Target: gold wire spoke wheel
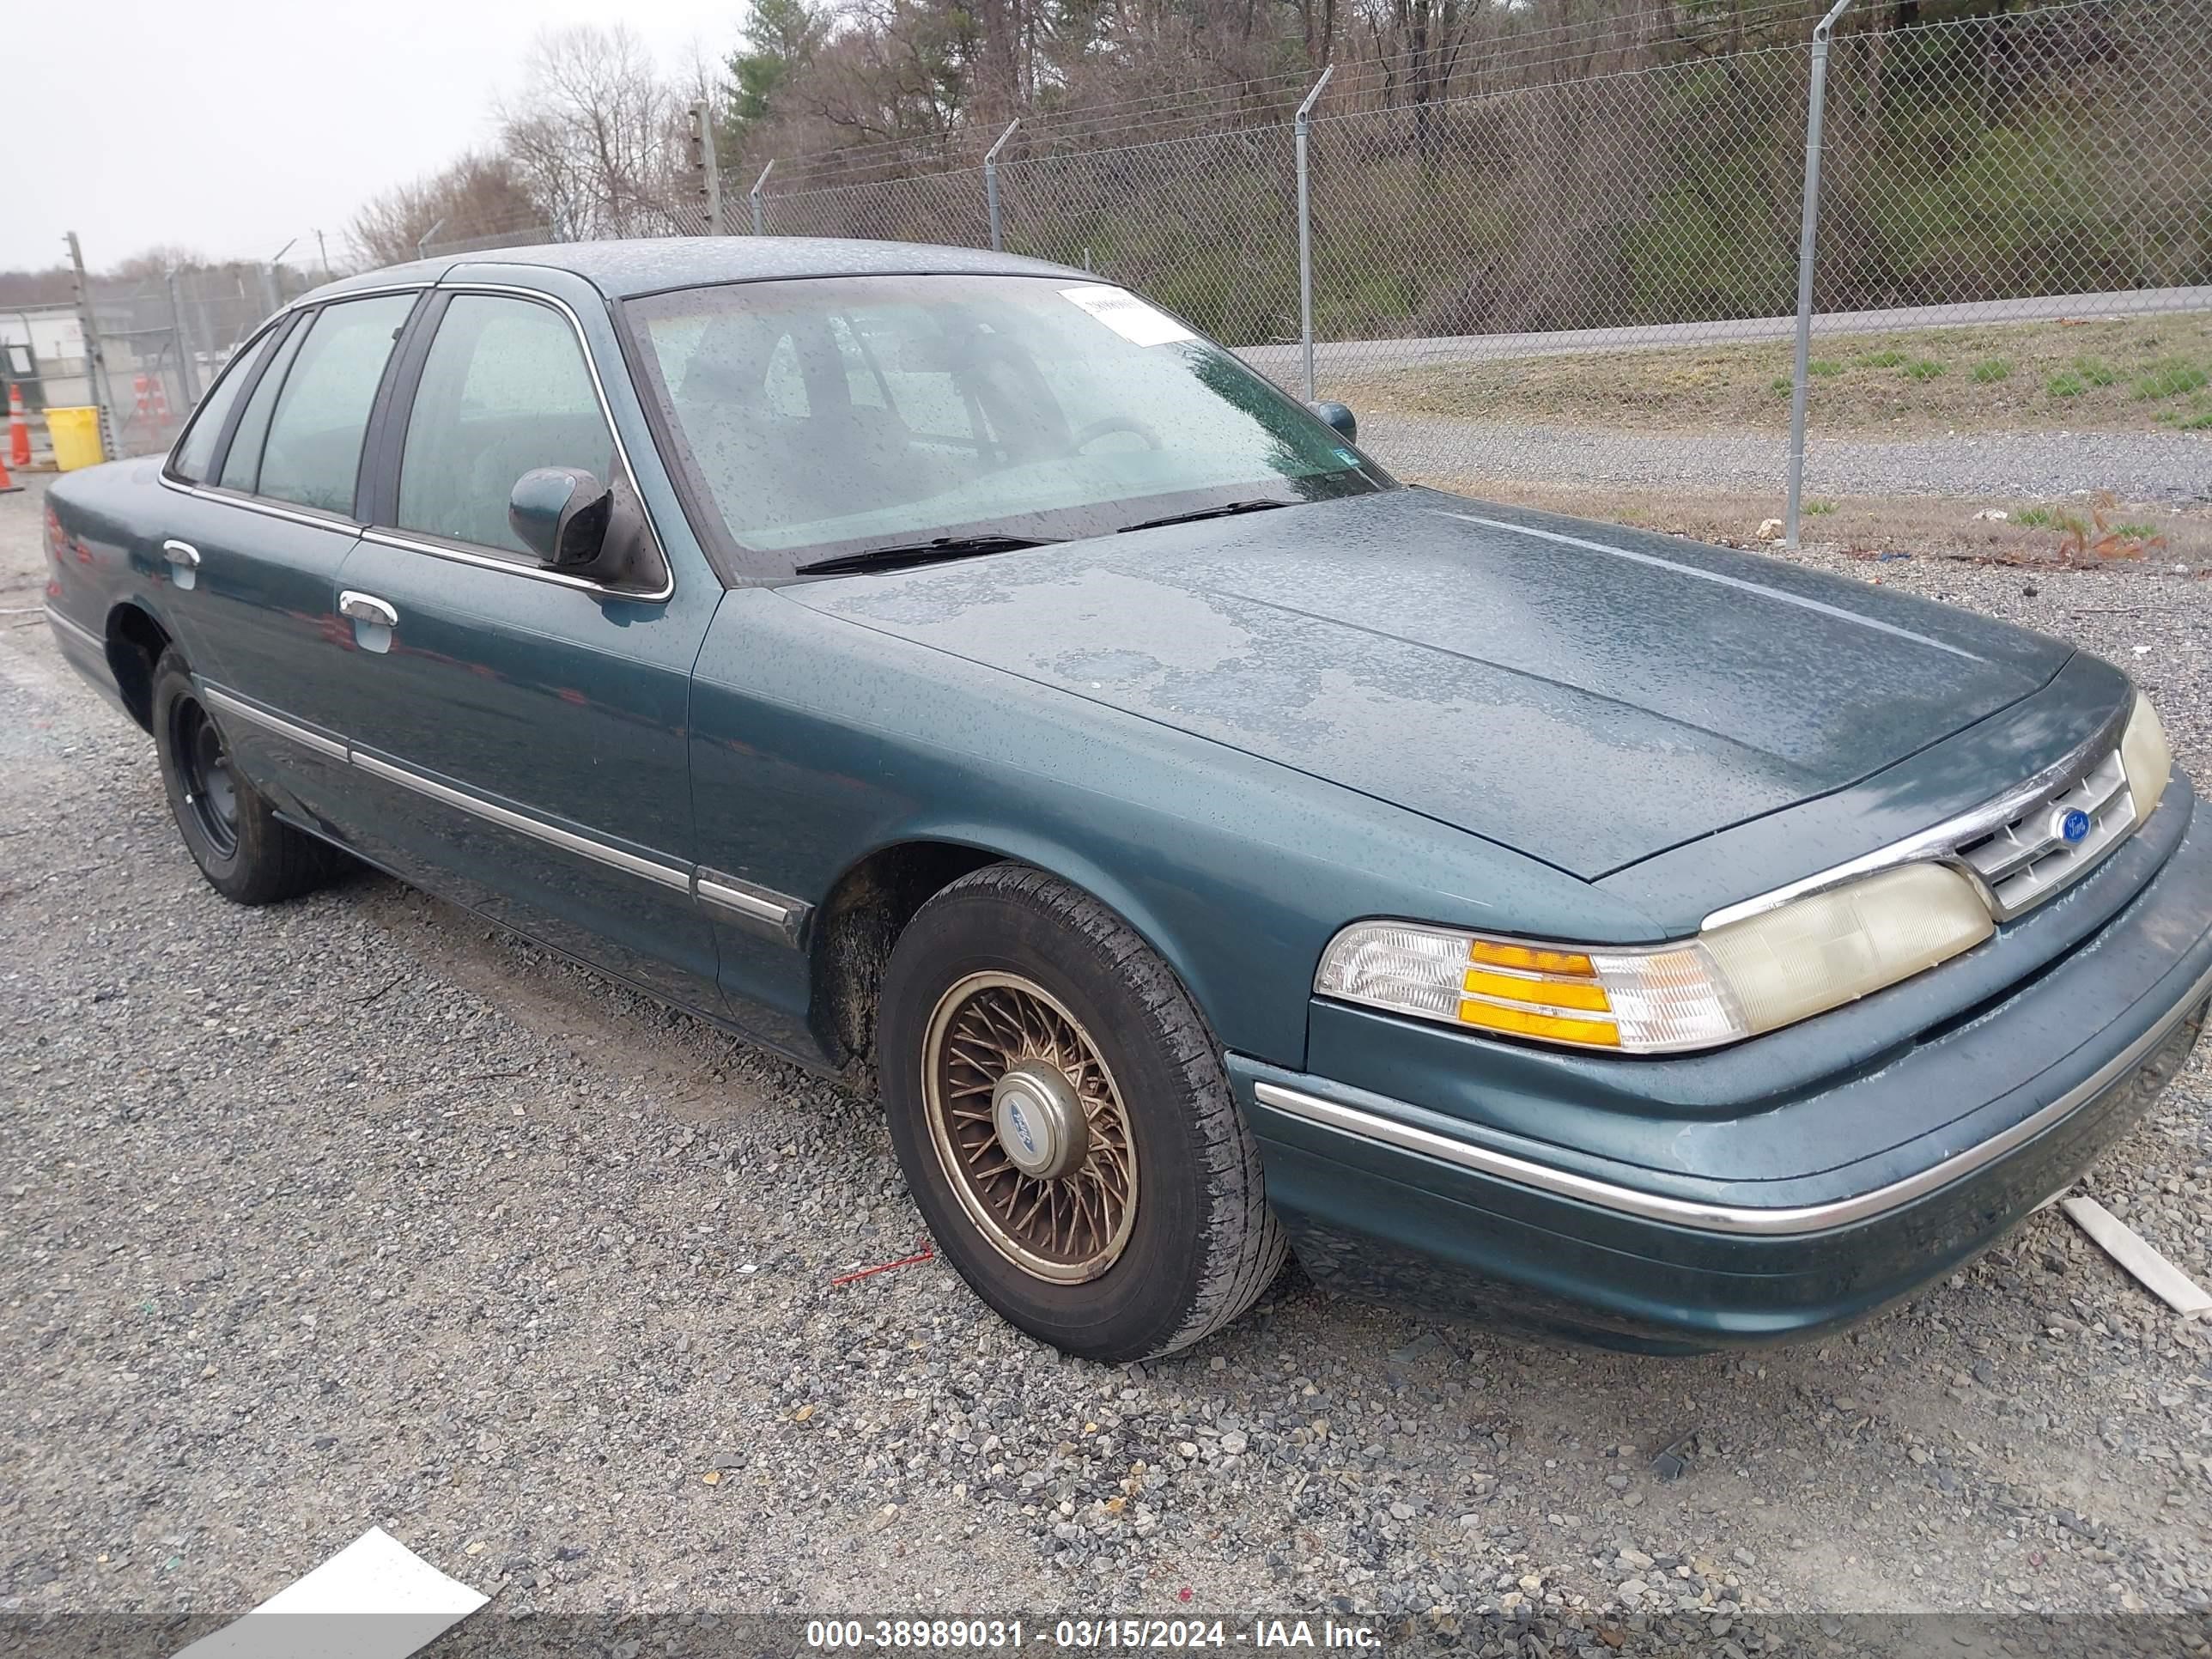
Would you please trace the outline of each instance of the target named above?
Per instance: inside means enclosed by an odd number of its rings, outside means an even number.
[[[1127,1243],[1139,1198],[1132,1123],[1109,1067],[1083,1027],[1058,1000],[1032,981],[1014,973],[987,972],[966,975],[944,992],[929,1018],[922,1058],[924,1104],[938,1159],[963,1208],[995,1250],[1030,1273],[1050,1282],[1074,1285],[1097,1278],[1114,1264]]]

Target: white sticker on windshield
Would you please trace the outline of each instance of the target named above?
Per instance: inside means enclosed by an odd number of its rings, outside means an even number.
[[[1062,295],[1134,344],[1151,346],[1192,338],[1192,332],[1170,317],[1126,290],[1104,285],[1086,285],[1061,290]]]

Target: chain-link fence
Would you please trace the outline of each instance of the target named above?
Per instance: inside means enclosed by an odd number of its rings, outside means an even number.
[[[73,302],[0,309],[0,345],[6,360],[4,380],[21,392],[33,431],[34,451],[46,450],[44,415],[47,409],[95,408],[100,413],[104,452],[120,458],[167,450],[198,400],[240,344],[278,307],[313,284],[319,276],[284,265],[240,263],[131,279],[94,279],[86,298]]]
[[[1838,39],[1709,55],[1652,46],[1580,76],[1510,58],[1461,76],[1454,96],[1413,100],[1354,74],[1314,101],[1306,163],[1316,392],[1353,404],[1369,447],[1403,473],[1467,486],[1737,489],[1778,504],[1793,463],[1791,398],[1805,385],[1814,489],[1919,492],[1940,455],[1875,453],[1883,438],[1929,439],[1947,420],[1990,430],[2082,417],[2126,424],[2097,401],[2152,391],[2142,424],[2211,428],[2212,336],[2200,323],[2153,331],[2128,319],[2212,310],[2212,0],[2054,0],[2054,3],[1899,27],[1887,6],[1845,8]],[[1105,273],[1181,313],[1291,390],[1304,392],[1296,131],[1273,125],[1088,149],[1018,136],[997,168],[1003,246]],[[768,185],[761,217],[768,232],[988,244],[987,168],[817,187]],[[1794,364],[1814,63],[1827,61],[1805,366]],[[2212,470],[2190,448],[2179,489],[2212,499]]]

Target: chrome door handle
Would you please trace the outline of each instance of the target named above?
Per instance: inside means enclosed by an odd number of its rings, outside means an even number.
[[[201,556],[196,548],[185,542],[172,538],[161,543],[161,554],[170,568],[170,580],[179,592],[190,592],[196,586],[198,569],[201,562]]]
[[[390,629],[396,628],[398,619],[396,609],[385,600],[372,594],[349,590],[340,592],[338,605],[340,614],[352,620]]]

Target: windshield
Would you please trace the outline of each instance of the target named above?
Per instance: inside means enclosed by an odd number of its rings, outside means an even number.
[[[652,392],[672,426],[678,461],[748,562],[784,570],[879,548],[978,537],[1047,540],[1111,532],[1147,520],[1254,499],[1291,503],[1388,488],[1391,480],[1322,422],[1224,351],[1125,290],[1069,277],[944,276],[793,280],[672,291],[627,303]]]

